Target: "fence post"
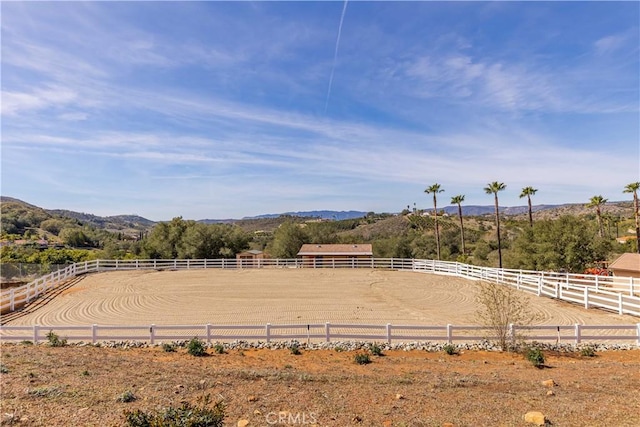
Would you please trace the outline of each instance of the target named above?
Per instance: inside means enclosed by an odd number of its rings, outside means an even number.
[[[599,282],[598,277],[600,276],[595,276],[595,286],[596,292],[599,292]]]
[[[447,341],[450,345],[452,342],[452,326],[451,324],[447,324],[446,328],[447,336]]]
[[[266,336],[266,342],[269,343],[270,343],[270,334],[271,324],[267,322],[265,330]]]
[[[637,330],[638,340],[637,342],[639,347],[640,345],[640,323],[637,324]]]
[[[589,307],[589,296],[588,291],[589,293],[589,289],[590,288],[586,287],[584,289],[584,305],[585,309],[588,309]]]
[[[622,315],[623,313],[623,297],[622,293],[619,293],[618,295],[619,311],[619,315]]]
[[[539,275],[538,280],[538,285],[537,296],[541,296],[542,290],[542,279]]]
[[[326,342],[330,342],[330,324],[331,323],[327,322],[325,324],[325,334]]]
[[[579,324],[575,324],[575,341],[576,345],[581,343],[581,325]]]
[[[10,311],[14,311],[15,309],[15,289],[13,288],[11,288],[10,293]]]
[[[391,331],[392,326],[391,325],[390,323],[387,323],[386,328],[387,342],[390,346],[392,340]]]
[[[137,258],[135,262],[136,270],[140,269],[139,268],[139,261]]]
[[[556,286],[557,286],[558,294],[557,298],[561,300],[562,300],[562,285],[559,281]]]
[[[39,325],[34,325],[33,328],[33,338],[34,344],[36,344],[38,343],[39,331]]]
[[[630,291],[629,295],[632,296],[634,295],[634,278],[632,277],[629,278],[630,282],[629,284],[630,286]]]
[[[512,347],[515,342],[515,325],[512,323],[511,322],[508,326],[508,338],[511,345]]]
[[[207,343],[210,344],[211,342],[211,324],[207,324],[206,327],[206,335]]]
[[[97,324],[93,324],[92,327],[92,344],[95,344],[97,341],[97,332],[98,326]]]
[[[155,324],[151,324],[149,332],[150,332],[150,343],[153,345],[155,342]]]

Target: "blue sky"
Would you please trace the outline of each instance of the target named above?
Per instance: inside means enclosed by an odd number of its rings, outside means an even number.
[[[439,205],[448,205],[452,195],[465,194],[465,204],[492,205],[493,199],[482,190],[491,181],[505,182],[507,189],[499,194],[501,206],[524,205],[519,195],[523,186],[537,187],[534,204],[585,203],[596,194],[615,201],[629,199],[622,191],[626,184],[640,180],[640,133],[639,2],[359,2],[337,2],[1,2],[2,96],[1,193],[50,209],[63,208],[101,215],[138,214],[153,220],[220,218],[238,218],[266,213],[321,209],[398,212],[407,206],[430,207],[433,199],[422,191],[433,183],[442,184]]]

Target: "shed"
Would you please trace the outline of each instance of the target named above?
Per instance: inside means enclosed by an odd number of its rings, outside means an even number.
[[[258,268],[262,266],[262,260],[268,257],[266,255],[263,251],[257,250],[249,250],[241,252],[236,255],[236,262],[238,268]]]
[[[608,268],[614,276],[618,276],[640,278],[640,254],[634,253],[624,253],[610,264]]]
[[[303,258],[303,266],[310,267],[352,267],[363,264],[365,262],[370,263],[373,258],[372,244],[303,244],[297,256]]]

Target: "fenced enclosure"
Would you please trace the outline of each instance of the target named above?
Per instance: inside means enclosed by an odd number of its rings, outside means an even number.
[[[35,343],[47,340],[47,334],[53,332],[64,339],[95,343],[107,341],[131,341],[156,343],[189,340],[195,337],[210,343],[214,342],[245,341],[262,341],[269,343],[274,341],[293,340],[312,342],[333,342],[341,340],[359,340],[373,342],[385,342],[389,344],[396,342],[471,342],[496,339],[489,328],[482,326],[447,325],[441,326],[343,324],[320,323],[314,324],[218,325],[149,325],[127,326],[92,325],[70,326],[3,326],[0,330],[0,341],[31,341]],[[640,322],[636,325],[583,325],[579,324],[559,326],[546,325],[528,326],[509,325],[509,336],[532,341],[581,344],[587,342],[626,342],[640,346]]]
[[[0,283],[3,283],[3,289],[5,284],[18,282],[27,283],[39,277],[64,268],[68,266],[64,264],[38,264],[20,263],[4,262],[0,264]]]
[[[23,286],[2,291],[0,299],[0,309],[2,314],[14,311],[36,299],[43,294],[80,275],[98,272],[130,270],[178,270],[203,269],[282,268],[338,268],[385,269],[455,276],[472,280],[481,280],[502,284],[539,296],[552,298],[580,305],[586,308],[600,308],[620,314],[627,314],[640,317],[640,279],[628,277],[618,277],[492,268],[445,261],[389,258],[352,259],[336,258],[324,258],[320,262],[298,259],[266,259],[237,261],[233,259],[139,260],[95,260],[73,264],[43,276]]]

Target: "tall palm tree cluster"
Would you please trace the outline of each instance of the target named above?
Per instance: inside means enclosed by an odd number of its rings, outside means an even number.
[[[487,184],[484,188],[485,194],[493,194],[494,198],[496,230],[498,249],[499,268],[502,268],[502,249],[500,231],[500,225],[498,192],[503,191],[507,186],[503,183],[495,181]],[[640,255],[640,215],[638,193],[640,189],[640,182],[633,182],[624,187],[623,193],[632,193],[635,222],[636,242],[637,251]],[[434,224],[436,240],[437,259],[440,260],[440,240],[437,209],[437,194],[444,192],[440,184],[436,183],[424,189],[425,193],[433,195],[434,215]],[[604,236],[601,207],[608,201],[600,195],[592,197],[587,206],[595,208],[598,225],[598,232],[600,237]],[[457,205],[461,232],[462,254],[466,253],[465,244],[463,216],[461,203],[465,200],[464,194],[451,197],[451,205]],[[526,197],[528,204],[528,215],[530,227],[533,227],[532,205],[531,196],[535,195],[538,190],[530,186],[523,187],[519,197],[522,198]]]

